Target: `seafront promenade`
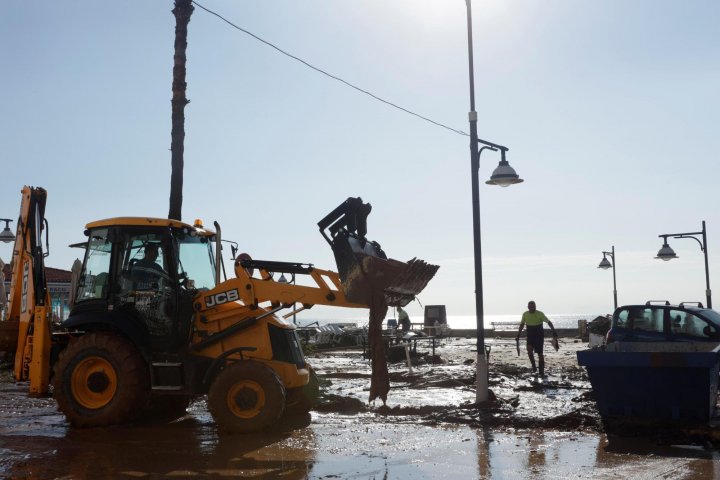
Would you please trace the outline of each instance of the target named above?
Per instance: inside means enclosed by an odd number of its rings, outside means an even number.
[[[485,337],[488,338],[514,338],[517,334],[517,327],[513,328],[493,329],[484,329]],[[460,337],[465,338],[476,337],[477,329],[450,329],[450,333],[446,336],[455,337]],[[559,337],[568,338],[579,337],[579,328],[556,328],[555,330]],[[550,330],[546,327],[546,336],[550,335]],[[525,333],[524,330],[522,336],[524,337]]]

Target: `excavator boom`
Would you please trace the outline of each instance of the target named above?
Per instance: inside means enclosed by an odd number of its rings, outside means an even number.
[[[10,299],[5,327],[17,327],[16,342],[5,336],[9,344],[1,346],[4,351],[15,351],[14,375],[17,381],[30,380],[30,393],[35,394],[47,394],[50,364],[50,326],[49,319],[51,307],[45,274],[44,259],[47,253],[43,251],[42,232],[46,231],[46,247],[47,245],[47,223],[45,219],[45,209],[47,193],[44,189],[25,186],[22,191],[22,198],[13,253]]]
[[[195,309],[199,311],[212,308],[222,304],[242,299],[243,304],[256,308],[261,304],[266,302],[285,307],[289,307],[296,303],[302,306],[288,315],[310,308],[315,305],[321,305],[351,308],[368,308],[368,305],[349,301],[343,293],[339,276],[333,271],[318,269],[309,264],[286,262],[253,260],[244,254],[236,259],[235,266],[236,278],[225,281],[212,290],[202,293],[195,301]],[[290,274],[309,277],[308,285],[293,284],[275,279],[274,274]]]

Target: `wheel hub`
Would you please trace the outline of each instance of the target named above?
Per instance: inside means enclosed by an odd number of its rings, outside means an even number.
[[[88,376],[87,386],[90,391],[94,393],[100,393],[106,390],[110,384],[110,380],[104,372],[93,372]]]
[[[232,387],[228,391],[226,395],[226,404],[230,411],[239,418],[249,419],[255,417],[263,410],[266,401],[264,389],[256,381],[243,379],[239,381]]]
[[[80,361],[72,370],[70,381],[71,394],[75,401],[85,408],[94,410],[102,408],[111,403],[116,393],[118,386],[118,378],[117,373],[112,363],[107,359],[100,356],[90,356]]]
[[[241,409],[246,410],[253,408],[257,404],[258,400],[258,395],[253,389],[245,387],[247,388],[243,388],[235,394],[234,400],[236,405]]]

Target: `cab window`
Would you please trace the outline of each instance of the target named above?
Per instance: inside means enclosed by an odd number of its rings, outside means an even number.
[[[187,288],[193,289],[197,289],[202,291],[211,289],[215,287],[215,266],[212,247],[213,246],[207,237],[203,237],[184,235],[178,235],[177,239],[179,260],[178,265],[178,276],[186,282]]]
[[[616,323],[616,327],[624,328],[628,328],[628,326],[629,310],[622,310],[617,316]]]
[[[77,293],[77,302],[96,299],[102,299],[106,298],[108,291],[110,266],[112,245],[108,238],[108,229],[95,230],[91,232],[86,253],[82,272],[80,276]]]
[[[138,318],[145,326],[152,337],[166,337],[173,331],[174,325],[173,314],[175,310],[176,296],[175,282],[173,276],[168,273],[168,267],[172,262],[171,243],[166,232],[151,233],[130,231],[122,240],[119,256],[118,280],[121,286],[114,297],[114,306],[117,311],[125,310]]]
[[[664,313],[664,309],[642,308],[638,308],[636,309],[630,309],[628,313],[628,328],[639,331],[647,332],[664,333],[664,325],[663,321]]]
[[[171,286],[166,266],[168,262],[167,244],[164,235],[158,234],[143,234],[129,237],[124,246],[124,257],[122,270],[125,274],[125,290],[160,290]]]
[[[670,323],[671,333],[674,335],[682,334],[686,334],[691,327],[692,329],[692,315],[687,312],[679,310],[670,310],[669,315],[670,319]]]
[[[717,334],[717,330],[714,325],[710,324],[705,320],[688,312],[675,311],[671,311],[671,322],[673,333],[679,335],[694,337],[705,340],[709,338],[714,338]]]

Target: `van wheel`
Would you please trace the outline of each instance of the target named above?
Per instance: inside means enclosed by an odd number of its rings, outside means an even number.
[[[149,392],[149,382],[146,364],[137,349],[128,341],[119,335],[103,332],[85,334],[68,345],[61,353],[54,368],[53,383],[53,395],[60,409],[72,425],[79,427],[91,427],[125,423],[135,418],[145,405]]]
[[[277,422],[285,408],[285,389],[278,375],[270,368],[258,362],[252,361],[240,361],[225,368],[217,377],[210,388],[208,395],[208,407],[219,428],[225,431],[239,433],[245,433],[254,432],[266,429]]]

